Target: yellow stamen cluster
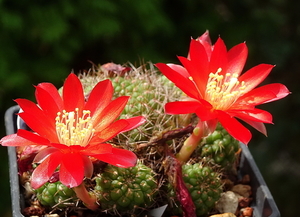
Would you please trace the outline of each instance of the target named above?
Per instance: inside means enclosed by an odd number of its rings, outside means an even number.
[[[56,130],[58,137],[60,143],[69,146],[75,145],[79,145],[83,147],[87,146],[93,135],[95,131],[92,124],[91,123],[90,111],[88,110],[83,110],[82,113],[82,117],[79,117],[79,109],[77,108],[76,107],[75,111],[67,112],[64,110],[62,113],[60,112],[57,113],[56,122]]]
[[[236,74],[226,73],[224,77],[224,75],[219,75],[219,74],[222,70],[223,69],[219,68],[216,73],[210,73],[206,88],[206,92],[205,99],[211,103],[215,109],[222,110],[224,110],[230,107],[238,98],[240,96],[244,94],[246,86],[244,81],[240,82],[238,79],[238,74]]]

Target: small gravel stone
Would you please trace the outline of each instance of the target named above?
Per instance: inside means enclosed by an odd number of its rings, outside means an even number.
[[[209,216],[210,217],[236,217],[236,215],[232,213],[223,213],[221,214],[217,214]]]
[[[247,208],[242,208],[240,211],[241,215],[244,217],[252,217],[253,212],[253,208],[249,207],[245,207]]]
[[[238,205],[238,198],[235,194],[235,193],[231,191],[228,191],[221,194],[221,198],[220,198],[215,207],[220,213],[235,213],[237,209]]]
[[[252,193],[251,191],[251,187],[249,185],[237,184],[239,185],[232,186],[234,187],[230,190],[246,198],[249,198]]]

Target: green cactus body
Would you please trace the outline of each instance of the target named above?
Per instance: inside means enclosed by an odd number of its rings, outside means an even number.
[[[153,171],[148,167],[139,162],[135,167],[129,168],[122,168],[109,165],[105,168],[104,172],[99,175],[96,180],[95,192],[99,199],[97,200],[100,202],[102,210],[106,210],[111,213],[132,213],[139,208],[147,208],[154,204],[155,201],[154,198],[157,192],[157,183],[154,177],[155,175]]]
[[[108,165],[103,172],[95,178],[96,184],[94,191],[98,198],[101,208],[112,214],[134,214],[139,208],[146,209],[150,207],[157,201],[157,204],[166,204],[162,200],[163,196],[155,198],[159,187],[166,181],[162,175],[158,179],[160,183],[158,185],[155,179],[153,170],[159,172],[164,156],[164,149],[160,146],[139,146],[161,138],[164,132],[180,128],[194,121],[195,116],[189,115],[182,116],[170,115],[165,114],[164,107],[167,102],[182,100],[183,94],[176,86],[165,77],[157,73],[153,65],[149,64],[150,68],[148,70],[144,65],[138,68],[134,68],[129,72],[125,74],[109,74],[101,71],[101,67],[95,70],[92,74],[80,77],[87,95],[97,82],[106,79],[110,79],[113,85],[115,98],[126,95],[131,97],[120,117],[120,119],[143,115],[147,121],[138,128],[121,134],[113,139],[112,143],[135,152],[139,159],[142,159],[145,164],[139,163],[134,167],[125,169]],[[196,207],[198,216],[208,213],[218,199],[222,190],[222,185],[219,177],[219,173],[208,167],[208,164],[204,167],[199,164],[183,166],[183,178],[192,197]],[[184,138],[179,138],[176,140],[168,141],[167,145],[175,150],[180,143],[179,140]],[[203,156],[198,152],[195,156],[199,158]],[[210,138],[206,138],[208,144],[212,144],[208,142]],[[205,157],[211,155],[207,153]],[[166,193],[162,191],[162,196]],[[177,197],[173,197],[175,201]],[[178,202],[175,202],[179,207]]]
[[[60,208],[62,208],[70,205],[70,203],[74,203],[74,202],[77,198],[75,192],[71,189],[67,187],[60,182],[58,181],[59,182],[51,183],[47,183],[45,184],[41,187],[37,189],[36,188],[36,192],[37,198],[42,205],[51,207],[56,206]]]
[[[116,139],[118,144],[123,145],[122,143],[129,143],[133,144],[146,142],[157,133],[169,129],[177,128],[177,117],[173,115],[166,115],[164,111],[165,102],[178,100],[181,97],[182,93],[171,81],[157,73],[153,65],[149,63],[150,69],[146,69],[145,66],[138,68],[133,68],[131,71],[124,75],[120,75],[116,74],[112,76],[100,70],[95,72],[95,76],[88,75],[80,77],[82,84],[87,95],[94,85],[98,82],[105,79],[111,79],[114,89],[114,97],[116,98],[122,96],[130,96],[130,98],[120,117],[122,119],[137,116],[143,116],[147,119],[146,123],[138,128],[119,135]]]
[[[224,168],[230,168],[235,161],[236,159],[236,154],[239,149],[239,142],[232,137],[222,126],[218,125],[216,129],[213,133],[208,136],[202,141],[204,144],[200,146],[200,150],[197,150],[197,152],[201,158],[205,160],[216,164],[219,165]]]
[[[182,166],[182,172],[183,180],[188,190],[196,208],[196,216],[202,216],[208,214],[220,197],[220,195],[223,191],[222,187],[222,183],[220,179],[220,174],[216,172],[211,168],[206,166],[202,166],[199,162],[195,164],[187,164]],[[181,214],[180,204],[176,201],[176,206],[170,205],[173,207],[171,211],[175,214]],[[177,201],[175,195],[173,188],[169,194],[171,200]]]

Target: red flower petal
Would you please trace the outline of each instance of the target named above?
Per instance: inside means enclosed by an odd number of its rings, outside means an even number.
[[[257,105],[259,105],[268,101],[269,100],[274,98],[275,97],[274,93],[273,93],[269,91],[254,91],[250,94],[247,94],[241,97],[232,105],[230,109],[233,110],[241,110],[246,109],[253,108]]]
[[[264,123],[254,121],[246,120],[242,120],[244,121],[251,126],[266,136],[267,136],[267,131],[265,126]]]
[[[100,131],[105,128],[117,119],[122,112],[127,103],[129,99],[129,97],[127,96],[121,96],[109,103],[110,104],[106,107],[104,109],[99,115],[94,115],[91,120],[93,121],[94,128],[96,131]]]
[[[274,94],[275,92],[276,97],[265,102],[266,103],[272,102],[273,101],[278,100],[283,98],[291,93],[287,88],[285,85],[277,83],[272,83],[274,84],[269,84],[262,87],[260,88],[267,88],[273,92]]]
[[[237,108],[242,107],[246,105],[251,105],[253,106],[270,102],[283,98],[289,94],[290,93],[288,89],[284,85],[276,83],[272,83],[274,84],[270,84],[259,87],[252,90],[239,98],[236,102],[232,107],[233,108]]]
[[[50,140],[57,140],[57,137],[55,127],[55,119],[52,119],[48,116],[34,103],[28,100],[24,99],[16,99],[18,100],[14,100],[17,102],[24,112],[20,113],[19,115],[32,130],[36,132],[41,136],[49,139]]]
[[[204,104],[200,104],[200,105],[196,111],[197,112],[195,112],[202,122],[203,121],[209,121],[215,119],[217,117],[216,114],[212,108],[212,106],[208,106]]]
[[[56,118],[57,114],[58,111],[62,111],[63,109],[62,104],[63,106],[62,100],[58,92],[54,86],[52,84],[48,83],[41,83],[43,84],[39,84],[36,88],[35,95],[38,103],[40,107],[46,114],[48,116],[52,119],[54,120]],[[55,88],[55,91],[51,89]]]
[[[196,111],[201,105],[198,101],[174,101],[176,102],[172,102],[166,103],[165,108],[165,112],[168,114],[184,114],[195,113]]]
[[[91,160],[88,156],[84,156],[83,154],[82,158],[84,166],[84,176],[88,178],[91,178],[93,174],[93,170],[94,170],[93,164]]]
[[[261,64],[252,68],[243,74],[239,77],[239,81],[244,81],[246,87],[244,91],[247,92],[248,92],[254,88],[262,82],[269,74],[274,66],[269,64]]]
[[[208,56],[205,48],[201,42],[197,40],[191,39],[189,51],[189,57],[187,58],[196,63],[197,61],[204,62],[206,65],[208,62]],[[211,51],[211,46],[210,49]]]
[[[235,46],[229,50],[227,55],[228,57],[227,73],[240,75],[244,67],[248,54],[248,49],[245,43],[241,43],[241,44]]]
[[[209,64],[208,60],[208,56],[205,49],[203,45],[197,41],[192,39],[191,41],[189,53],[191,62],[194,67],[192,71],[191,68],[187,68],[187,69],[190,73],[190,74],[196,82],[197,78],[203,74],[205,75],[208,70],[208,66]],[[180,58],[180,60],[183,60],[183,58]]]
[[[183,76],[179,72],[175,71],[167,65],[162,63],[158,63],[154,65],[170,80],[179,88],[185,93],[189,96],[193,98],[198,98],[199,96],[199,94],[194,82],[187,78]]]
[[[210,60],[209,67],[208,71],[213,73],[217,72],[220,67],[222,70],[220,74],[222,74],[226,73],[227,67],[227,50],[225,45],[222,39],[220,38],[218,38],[218,39],[214,46],[211,56]]]
[[[251,110],[245,110],[241,111],[235,110],[237,111],[231,110],[228,112],[229,114],[239,118],[245,121],[247,120],[251,121],[255,121],[267,123],[272,123],[272,116],[269,112],[262,110],[258,109],[255,109]]]
[[[54,85],[50,83],[44,82],[45,83],[41,83],[36,86],[39,87],[39,88],[44,90],[49,93],[55,102],[55,103],[59,108],[61,111],[63,108],[63,102],[62,98],[57,89]]]
[[[209,133],[213,133],[215,130],[219,121],[218,120],[216,117],[215,119],[213,119],[206,121],[207,127],[209,131]]]
[[[36,145],[40,145],[38,144],[28,140],[21,137],[16,134],[10,134],[12,135],[8,135],[4,137],[0,140],[1,145],[4,146],[25,146]]]
[[[49,148],[46,148],[40,151],[35,157],[33,161],[33,163],[42,163],[47,157],[55,152],[59,152],[60,151],[56,148],[52,147],[47,147]]]
[[[223,127],[226,129],[229,134],[239,141],[247,145],[250,140],[252,136],[249,130],[245,127],[239,122],[234,118],[222,111],[217,111],[218,113],[218,118]]]
[[[66,154],[63,154],[61,159],[61,163],[59,173],[60,181],[65,185],[70,188],[76,187],[82,183],[84,176],[84,163],[81,154],[77,153],[70,153]]]
[[[57,142],[58,140],[56,132],[52,129],[54,128],[49,127],[49,125],[45,124],[45,122],[41,119],[35,119],[35,116],[32,115],[27,113],[21,113],[19,115],[33,131],[37,132],[41,137],[47,138],[53,142]]]
[[[177,72],[181,75],[185,77],[185,78],[189,78],[190,76],[190,75],[187,70],[187,69],[180,65],[174,64],[167,64],[167,66],[168,66],[173,70]]]
[[[80,113],[84,106],[84,97],[83,88],[81,83],[77,76],[75,74],[71,73],[67,78],[63,86],[63,94],[64,108],[67,112],[74,111],[75,111],[75,108],[79,108]]]
[[[111,154],[112,152],[112,148],[111,144],[101,143],[96,143],[94,144],[90,144],[83,149],[80,153],[90,156],[102,154]]]
[[[259,93],[263,94],[266,92],[271,92],[274,96],[275,97],[271,98],[268,100],[265,99],[265,101],[261,103],[267,103],[278,100],[285,97],[286,96],[290,94],[290,92],[285,85],[278,83],[271,83],[273,84],[268,84],[257,88],[251,91],[246,95],[251,95],[254,93]]]
[[[132,167],[136,165],[137,158],[135,154],[132,152],[124,149],[120,149],[114,148],[113,147],[112,154],[108,154],[98,155],[92,156],[102,161],[113,165],[119,167],[125,168]]]
[[[49,145],[60,150],[66,150],[66,152],[69,152],[67,150],[70,150],[70,147],[65,145],[65,144],[56,143],[52,143]],[[82,146],[76,145],[71,146],[75,149],[77,148],[75,147],[79,147],[79,148]]]
[[[100,114],[104,108],[108,105],[112,98],[113,94],[113,87],[111,81],[107,79],[100,82],[94,87],[89,96],[86,104],[84,109],[87,110],[91,111],[91,116],[93,116],[95,111],[98,113],[96,114]]]
[[[17,135],[27,140],[28,140],[37,145],[49,145],[50,143],[50,141],[49,140],[34,133],[26,130],[20,129],[19,129],[17,133]]]
[[[209,74],[208,67],[208,62],[204,60],[201,61],[199,60],[193,62],[184,57],[178,57],[178,58],[180,61],[182,63],[189,73],[193,81],[196,83],[197,87],[198,90],[201,96],[202,99],[205,94],[205,92]]]
[[[113,138],[122,131],[129,125],[129,121],[128,123],[127,120],[121,119],[111,124],[105,128],[100,131],[97,132],[95,136],[95,137],[97,137],[90,142],[94,142],[96,141],[99,143],[101,143],[109,140]]]
[[[146,119],[142,116],[137,116],[135,117],[134,117],[126,119],[126,120],[128,123],[128,124],[120,133],[126,132],[136,128],[145,123],[146,121]]]
[[[198,41],[203,45],[206,51],[208,58],[208,60],[210,60],[212,49],[213,51],[213,48],[209,34],[209,33],[208,29],[206,32],[196,39]]]
[[[60,163],[61,161],[62,154],[59,152],[55,152],[47,157],[33,172],[31,180],[31,186],[35,189],[39,188],[49,180],[53,173]]]

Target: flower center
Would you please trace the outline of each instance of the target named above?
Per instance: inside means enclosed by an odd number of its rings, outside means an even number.
[[[60,112],[57,113],[56,122],[56,130],[58,137],[59,140],[61,144],[65,144],[66,146],[79,145],[83,147],[87,146],[93,135],[95,131],[91,122],[90,111],[88,110],[83,110],[82,115],[82,117],[79,117],[79,109],[77,108],[76,107],[75,111],[67,112],[64,109],[62,113]]]
[[[210,73],[206,88],[206,92],[205,99],[211,103],[215,110],[216,109],[221,110],[225,110],[229,108],[238,98],[239,97],[245,93],[245,91],[244,91],[246,87],[245,83],[243,80],[242,82],[238,81],[238,74],[234,73],[235,74],[228,73],[227,72],[225,76],[219,74],[222,70],[223,69],[219,68],[216,73]]]

